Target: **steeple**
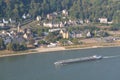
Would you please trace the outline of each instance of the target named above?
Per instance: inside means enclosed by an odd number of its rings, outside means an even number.
[[[21,30],[20,22],[17,27],[17,32],[20,32]]]

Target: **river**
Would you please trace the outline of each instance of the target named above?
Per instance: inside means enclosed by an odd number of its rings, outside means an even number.
[[[27,55],[17,56],[8,57],[0,58],[0,80],[119,80],[120,78],[120,47],[115,47],[113,48],[98,48],[94,49],[78,50],[61,51],[55,52],[49,52],[41,54],[31,54]],[[59,60],[63,60],[67,59],[83,57],[95,55],[97,55],[95,54],[104,56],[104,59],[93,61],[78,63],[70,64],[62,66],[55,66],[54,63],[55,62]]]

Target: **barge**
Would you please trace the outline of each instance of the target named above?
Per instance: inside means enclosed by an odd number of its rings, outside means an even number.
[[[92,56],[80,58],[71,59],[63,60],[58,61],[54,63],[55,65],[62,64],[64,65],[65,64],[75,63],[80,62],[90,61],[102,59],[104,57],[100,56],[94,55]]]

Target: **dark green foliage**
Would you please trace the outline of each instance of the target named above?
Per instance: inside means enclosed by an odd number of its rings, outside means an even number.
[[[42,40],[41,40],[37,43],[42,44],[47,44],[46,41]]]
[[[60,34],[58,33],[60,32],[50,32],[48,36],[46,36],[46,41],[50,42],[54,42],[58,41],[62,38]]]
[[[79,31],[77,30],[81,31],[88,30],[92,32],[92,31],[97,30],[97,31],[101,29],[94,26],[85,26],[81,27],[77,26],[75,27],[69,27],[66,29],[70,32],[75,31]]]
[[[3,40],[4,39],[0,38],[0,49],[5,49],[5,45]]]
[[[113,26],[109,29],[115,31],[120,30],[120,23],[118,24],[111,25]]]
[[[48,32],[48,29],[50,28],[42,27],[36,27],[38,28],[33,28],[32,31],[34,34],[38,34],[38,36],[41,36],[39,37],[44,36],[44,32]]]
[[[73,44],[78,45],[79,44],[83,44],[78,40],[80,39],[74,38],[71,40],[73,43]]]
[[[14,43],[9,43],[7,46],[7,50],[13,51],[17,51],[26,50],[27,48],[27,46],[23,43],[24,44]]]
[[[0,0],[0,15],[1,19],[3,17],[9,18],[10,17],[17,19],[22,17],[21,16],[25,13],[25,14],[29,13],[32,17],[33,18],[38,15],[44,16],[49,13],[55,12],[56,11],[60,11],[64,9],[67,9],[69,11],[69,15],[73,18],[88,19],[92,21],[96,22],[98,18],[103,17],[107,17],[110,21],[113,20],[117,23],[120,21],[120,13],[119,15],[120,11],[120,1],[118,0]]]

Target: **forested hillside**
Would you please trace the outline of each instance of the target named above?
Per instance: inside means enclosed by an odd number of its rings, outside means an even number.
[[[92,21],[97,21],[95,20],[101,17],[105,17],[109,19],[110,20],[114,20],[116,22],[120,22],[120,0],[0,0],[0,17],[3,18],[1,17],[7,18],[11,17],[16,19],[17,18],[21,18],[21,17],[25,12],[25,14],[29,13],[32,17],[34,17],[38,15],[44,16],[45,15],[49,13],[50,13],[63,10],[63,9],[67,9],[69,11],[69,15],[73,18],[88,19]]]

